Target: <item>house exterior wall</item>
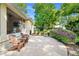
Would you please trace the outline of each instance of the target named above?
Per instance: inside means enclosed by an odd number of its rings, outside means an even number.
[[[0,4],[0,42],[7,40],[7,5],[5,4]],[[26,18],[25,20],[26,21],[25,24],[26,31],[29,35],[30,33],[31,30],[32,32],[32,24],[28,19],[28,22]],[[0,44],[0,51],[3,46],[5,49],[5,44]],[[8,8],[9,8],[9,7],[8,6]],[[16,12],[16,11],[15,10],[15,12]]]
[[[32,30],[31,26],[32,28],[31,24],[32,26],[32,22],[29,21],[31,20],[26,20],[29,18],[27,17],[26,17],[25,13],[20,12],[18,8],[16,8],[17,6],[13,4],[6,4],[8,8],[21,17],[22,17],[22,20],[23,18],[26,22],[25,23],[26,31],[29,35],[31,28]],[[22,23],[20,28],[23,28],[24,24],[23,25]]]
[[[26,21],[25,23],[26,33],[29,34],[30,34],[30,30],[32,33],[32,23],[30,21]]]
[[[32,29],[31,30],[33,35],[34,31],[34,25],[32,25]]]
[[[8,39],[6,39],[7,35],[7,5],[5,4],[0,4],[0,41],[4,41]],[[26,31],[29,35],[31,30],[31,33],[33,33],[33,26],[31,21],[26,19],[25,20],[25,25]],[[16,12],[16,11],[15,10],[15,12]]]
[[[7,25],[7,12],[6,5],[4,4],[0,4],[0,37],[1,37],[0,41],[4,41],[6,39],[7,33],[7,27],[6,29]]]
[[[7,40],[7,27],[6,29],[7,25],[7,12],[6,5],[4,4],[0,4],[0,42]],[[4,44],[0,44],[0,51],[3,51],[5,48],[5,42]]]

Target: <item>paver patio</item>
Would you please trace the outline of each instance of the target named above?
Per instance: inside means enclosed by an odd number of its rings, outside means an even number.
[[[66,56],[67,54],[67,50],[65,45],[59,42],[53,38],[41,36],[30,36],[28,44],[25,44],[27,45],[23,48],[22,49],[20,52],[16,51],[10,51],[5,54],[2,55],[11,56]]]

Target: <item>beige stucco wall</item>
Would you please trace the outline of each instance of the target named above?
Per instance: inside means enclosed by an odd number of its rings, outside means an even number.
[[[25,23],[26,33],[30,34],[30,31],[32,31],[32,24],[28,19]]]
[[[7,12],[6,5],[4,4],[0,4],[0,42],[7,40]],[[0,45],[0,51],[2,51],[2,53],[5,49],[5,43],[1,44]]]
[[[6,29],[7,25],[7,14],[6,5],[5,4],[1,4],[0,7],[0,37],[1,37],[0,41],[2,41],[6,40],[7,32],[7,27]]]

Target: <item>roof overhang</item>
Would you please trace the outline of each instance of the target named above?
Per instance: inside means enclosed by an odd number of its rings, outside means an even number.
[[[26,15],[15,3],[6,3],[6,6],[12,11],[18,15],[23,19],[27,21],[28,20],[32,22],[31,18],[27,16]]]

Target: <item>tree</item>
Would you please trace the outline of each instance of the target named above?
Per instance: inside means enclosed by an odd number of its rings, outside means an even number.
[[[54,4],[44,3],[39,3],[34,5],[35,13],[35,23],[36,27],[40,29],[41,30],[53,28],[53,25],[55,25],[55,22],[57,18],[57,12],[59,11],[55,10],[55,8]]]
[[[66,29],[70,30],[74,32],[79,35],[79,29],[78,31],[79,27],[79,14],[78,16],[79,10],[79,4],[77,2],[76,4],[72,3],[71,4],[65,3],[66,4],[62,4],[61,11],[60,13],[62,17],[68,17],[65,19],[61,19],[62,22],[63,20],[68,22],[66,23],[68,24],[65,24]]]
[[[60,14],[61,17],[65,17],[66,19],[65,18],[64,21],[70,22],[68,21],[71,20],[70,17],[74,18],[70,15],[75,15],[73,14],[77,15],[79,12],[79,4],[77,3],[63,3],[61,7]],[[72,20],[73,21],[77,20],[76,19],[76,18]],[[61,19],[62,22],[64,20],[63,19]]]
[[[58,20],[62,21],[60,22],[63,26],[63,23],[67,22],[65,25],[66,29],[70,30],[78,34],[79,36],[79,29],[78,31],[79,27],[79,14],[78,16],[79,10],[79,4],[77,3],[69,3],[71,4],[67,3],[63,3],[65,4],[62,4],[60,12],[60,15],[61,19]],[[64,16],[65,18],[64,20],[63,18]],[[63,20],[65,22],[62,22]]]
[[[79,3],[63,3],[61,7],[62,15],[67,16],[65,15],[69,15],[73,13],[79,13]]]
[[[69,19],[69,22],[67,23],[65,27],[69,30],[73,31],[74,32],[78,35],[79,35],[79,15],[75,16],[71,16]]]

